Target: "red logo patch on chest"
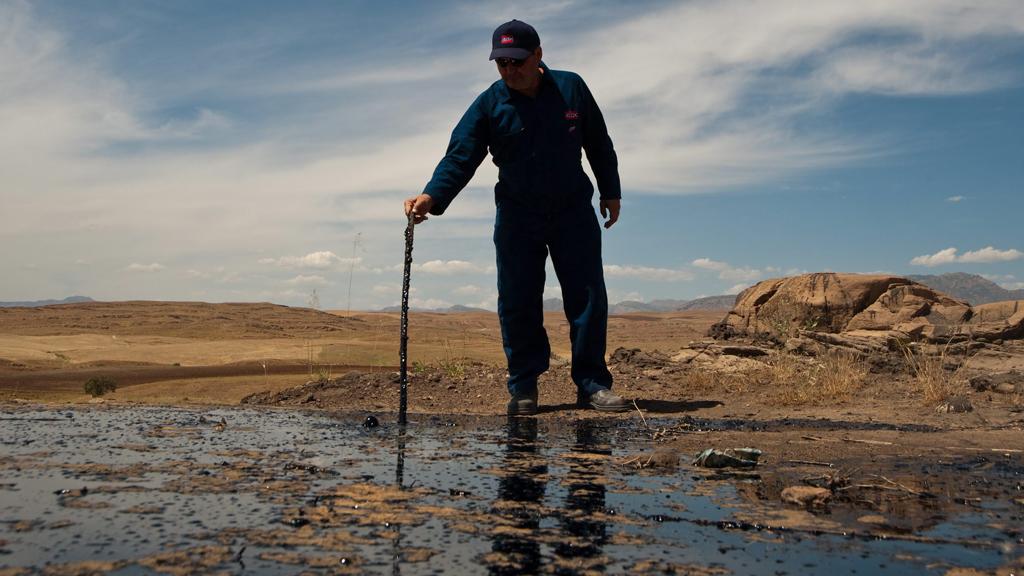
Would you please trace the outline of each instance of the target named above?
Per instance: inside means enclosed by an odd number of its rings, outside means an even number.
[[[568,120],[576,120],[579,118],[579,114],[577,111],[573,110],[567,110],[565,113],[565,119]]]
[[[511,35],[502,35],[500,39],[500,43],[503,45],[512,44],[514,43],[514,37]]]

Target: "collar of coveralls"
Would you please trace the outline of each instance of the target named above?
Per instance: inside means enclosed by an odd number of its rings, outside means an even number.
[[[517,96],[525,98],[529,98],[530,97],[518,93],[507,86],[504,81],[500,81],[500,86],[503,93],[503,98],[506,102],[514,97],[512,96]],[[545,83],[553,82],[548,66],[542,61],[538,65],[543,71],[541,78],[541,84],[542,88]]]

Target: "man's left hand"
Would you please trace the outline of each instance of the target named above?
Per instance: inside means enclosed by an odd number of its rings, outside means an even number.
[[[607,218],[604,224],[604,228],[608,229],[616,223],[619,217],[620,209],[620,199],[601,199],[599,203],[600,211],[602,218]]]

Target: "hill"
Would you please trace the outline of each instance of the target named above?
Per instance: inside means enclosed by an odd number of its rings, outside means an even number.
[[[37,336],[83,333],[199,338],[210,340],[225,339],[318,337],[352,330],[363,320],[347,318],[307,308],[296,308],[266,303],[227,303],[128,301],[124,302],[91,302],[30,307],[0,308],[0,333]]]
[[[906,278],[920,283],[973,305],[1002,301],[1024,299],[1024,290],[1008,290],[979,275],[963,273],[947,273],[939,275],[907,275]]]
[[[732,308],[736,295],[723,295],[700,298],[692,300],[660,299],[647,302],[626,300],[609,305],[609,314],[627,314],[643,312],[664,312],[718,310],[726,311]],[[488,312],[484,309],[458,305],[445,308],[423,309],[413,308],[412,311],[423,312],[451,313],[464,312]],[[563,301],[559,298],[548,298],[543,301],[543,312],[563,312]],[[400,312],[400,306],[388,306],[377,311],[379,312]]]
[[[92,298],[77,295],[68,297],[62,300],[48,300],[28,301],[0,302],[0,308],[7,307],[35,307],[46,306],[56,304],[78,303],[87,302],[95,302]]]

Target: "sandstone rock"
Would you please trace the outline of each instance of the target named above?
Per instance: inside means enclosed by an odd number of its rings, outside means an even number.
[[[894,276],[829,273],[815,273],[763,281],[741,292],[724,322],[739,333],[783,333],[795,329],[810,329],[836,333],[842,331],[850,320],[877,300],[880,296],[896,286],[915,284],[910,280]]]
[[[865,352],[896,350],[897,342],[922,341],[937,343],[962,342],[972,339],[976,344],[1024,337],[1024,300],[991,303],[972,308],[968,304],[923,285],[898,276],[831,273],[815,273],[760,282],[739,294],[734,309],[708,334],[721,339],[739,335],[765,335],[784,340],[795,336],[808,337],[828,346],[843,346]],[[808,353],[806,342],[794,341],[787,345],[790,352]],[[823,335],[841,335],[842,340],[830,339]]]
[[[831,496],[831,491],[825,488],[810,486],[791,486],[784,489],[781,493],[781,498],[784,502],[800,506],[813,507],[821,506],[825,504]]]
[[[975,306],[972,310],[972,316],[967,324],[966,328],[973,338],[997,342],[1004,339],[1024,338],[1024,300],[997,302]]]
[[[730,345],[728,346],[716,347],[716,351],[721,355],[742,357],[749,358],[764,356],[768,356],[769,352],[763,348],[755,346],[750,346]]]
[[[670,358],[674,362],[687,364],[691,362],[697,357],[705,353],[701,350],[695,350],[687,348],[682,350]]]
[[[670,358],[657,350],[653,351],[644,351],[638,348],[630,349],[619,347],[610,355],[608,363],[612,365],[632,366],[640,369],[659,368],[665,367],[670,362]]]
[[[814,340],[804,337],[796,337],[787,339],[784,345],[784,349],[789,353],[793,354],[816,355],[816,344]]]
[[[973,405],[967,397],[961,396],[956,396],[936,406],[936,412],[943,413],[963,413],[973,411]]]
[[[992,391],[1002,394],[1013,394],[1024,391],[1024,373],[1013,370],[1006,372],[984,374],[972,377],[969,381],[971,387],[976,391]]]
[[[996,385],[991,389],[996,392],[1002,394],[1014,394],[1017,390],[1017,386],[1009,382],[1003,382]]]
[[[931,340],[950,337],[958,332],[962,326],[971,316],[971,309],[968,305],[920,284],[910,284],[893,286],[880,296],[869,306],[850,319],[843,330],[877,330],[884,331],[895,330],[907,333],[916,339],[924,338]]]

